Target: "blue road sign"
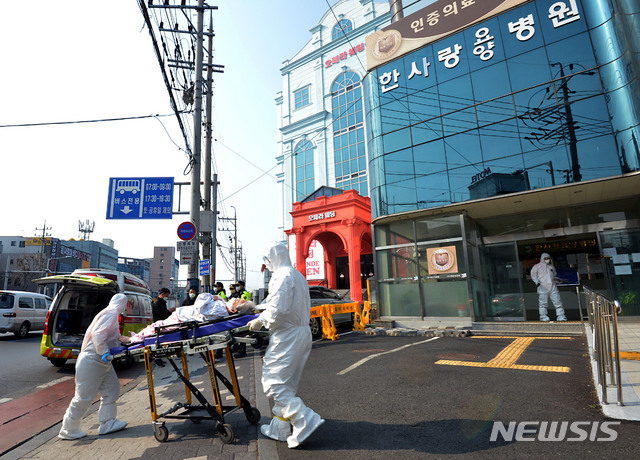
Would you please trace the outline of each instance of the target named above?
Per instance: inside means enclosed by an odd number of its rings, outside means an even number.
[[[177,233],[179,238],[186,241],[193,239],[196,233],[196,229],[193,223],[187,221],[180,224],[178,227]]]
[[[199,266],[199,276],[203,276],[210,275],[210,259],[205,259],[200,261]]]
[[[173,205],[172,207],[174,177],[154,177],[152,178],[110,178],[107,213],[106,219],[171,219],[173,215]]]

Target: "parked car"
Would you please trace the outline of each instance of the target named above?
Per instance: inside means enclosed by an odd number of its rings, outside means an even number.
[[[311,307],[329,304],[352,303],[353,301],[340,295],[337,292],[323,286],[310,286],[309,290],[311,301]],[[322,336],[322,318],[310,318],[310,326],[313,338],[318,338]],[[334,314],[333,319],[335,324],[349,323],[353,324],[353,313]]]
[[[112,296],[117,293],[124,293],[128,300],[125,312],[120,317],[120,333],[125,336],[132,332],[137,332],[153,322],[150,290],[145,282],[131,274],[110,270],[79,269],[68,275],[51,276],[35,280],[37,284],[57,284],[61,286],[54,299],[47,318],[41,343],[41,354],[48,359],[56,366],[63,366],[68,359],[75,359],[79,355],[85,332],[95,316],[107,306]]]
[[[36,293],[21,291],[0,290],[0,333],[13,332],[18,338],[26,338],[30,330],[44,330],[48,310],[52,302],[51,298],[45,295]]]

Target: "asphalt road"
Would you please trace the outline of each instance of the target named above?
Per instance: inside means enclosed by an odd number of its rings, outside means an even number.
[[[580,426],[590,435],[592,429],[595,438],[612,438],[611,434],[601,430],[602,423],[608,420],[602,415],[593,386],[585,338],[575,338],[547,340],[537,339],[514,351],[514,338],[441,338],[429,341],[423,337],[383,337],[342,334],[340,341],[315,343],[298,392],[305,402],[327,420],[299,449],[289,450],[284,443],[277,443],[280,459],[384,459],[446,458],[451,456],[473,458],[632,458],[636,456],[640,423],[626,422],[609,426],[615,433],[616,440],[608,442],[565,440],[580,437],[580,432],[573,432],[569,426],[563,442],[538,441],[540,422],[563,422],[586,422]],[[512,422],[538,422],[524,427],[523,438],[533,438],[529,441],[505,440],[502,435],[490,441],[495,420],[507,426]],[[441,360],[496,364],[504,367],[477,367],[437,364]],[[512,366],[550,366],[547,371],[515,369]],[[567,367],[569,372],[557,372]]]
[[[14,399],[30,394],[38,388],[68,378],[73,378],[74,374],[73,367],[67,368],[56,368],[45,358],[40,355],[41,332],[30,332],[28,337],[24,339],[19,339],[10,333],[0,334],[0,356],[2,356],[2,371],[0,375],[0,401],[6,401]]]

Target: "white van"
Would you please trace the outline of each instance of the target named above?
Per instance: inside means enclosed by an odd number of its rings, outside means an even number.
[[[18,338],[26,338],[31,330],[43,330],[47,316],[48,310],[52,303],[52,299],[46,295],[29,292],[20,291],[0,290],[0,333],[13,332]]]
[[[63,366],[68,359],[76,359],[80,351],[86,329],[98,312],[105,308],[114,294],[123,292],[127,297],[127,307],[119,319],[121,334],[127,336],[132,332],[138,332],[153,322],[150,292],[148,285],[142,280],[131,274],[117,271],[100,269],[79,269],[68,275],[56,275],[34,280],[38,285],[56,284],[60,287],[53,301],[44,330],[41,343],[41,354],[56,366]]]

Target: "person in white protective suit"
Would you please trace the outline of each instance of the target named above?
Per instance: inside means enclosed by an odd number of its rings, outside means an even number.
[[[62,426],[58,435],[61,439],[72,440],[84,437],[88,434],[80,429],[80,422],[98,393],[102,396],[98,416],[100,425],[97,433],[101,435],[125,429],[127,422],[116,419],[117,408],[116,403],[119,396],[120,384],[111,362],[110,348],[118,346],[118,340],[120,336],[118,320],[120,314],[124,312],[127,304],[127,297],[123,294],[117,294],[112,297],[107,307],[98,313],[89,326],[85,334],[81,350],[76,362],[75,383],[75,394],[63,418]]]
[[[531,271],[531,277],[537,288],[537,292],[539,296],[539,307],[540,321],[550,321],[547,310],[548,304],[548,299],[551,298],[556,311],[557,321],[567,321],[562,302],[556,283],[556,270],[551,261],[551,256],[547,253],[543,253],[538,264],[534,265]]]
[[[312,345],[312,338],[309,325],[310,317],[310,300],[308,284],[303,275],[292,266],[287,248],[282,243],[273,243],[269,248],[265,257],[266,268],[270,270],[272,275],[269,285],[269,295],[259,307],[265,309],[258,318],[248,323],[251,331],[260,330],[264,325],[269,331],[269,343],[263,361],[262,383],[265,394],[273,401],[273,417],[269,425],[261,425],[261,433],[273,439],[287,442],[289,448],[295,448],[312,434],[324,421],[319,415],[305,405],[296,394],[300,379]]]

